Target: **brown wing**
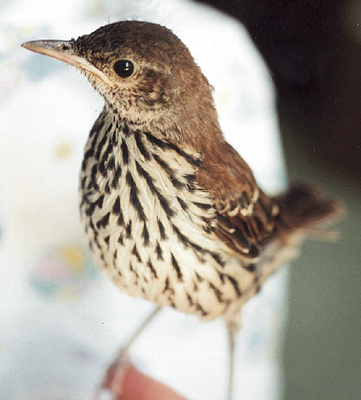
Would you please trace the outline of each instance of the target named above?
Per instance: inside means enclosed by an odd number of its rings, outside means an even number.
[[[258,256],[261,245],[276,234],[276,220],[279,209],[276,203],[259,189],[249,166],[229,144],[223,142],[217,144],[217,149],[205,152],[203,162],[197,173],[197,180],[200,185],[212,193],[217,212],[217,219],[216,234],[234,251],[244,257],[254,259]]]

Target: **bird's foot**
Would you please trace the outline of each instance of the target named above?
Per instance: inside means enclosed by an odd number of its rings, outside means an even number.
[[[103,380],[101,384],[95,393],[94,400],[120,400],[122,393],[122,387],[125,374],[130,365],[130,360],[129,355],[127,349],[120,352],[118,356],[114,361],[108,368]]]

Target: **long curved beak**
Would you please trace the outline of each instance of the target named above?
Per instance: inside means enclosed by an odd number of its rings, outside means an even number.
[[[74,53],[72,41],[48,40],[38,40],[36,41],[30,41],[22,44],[21,46],[31,51],[45,55],[59,60],[65,62],[78,68],[85,69],[89,69],[89,62],[83,58],[78,56]]]

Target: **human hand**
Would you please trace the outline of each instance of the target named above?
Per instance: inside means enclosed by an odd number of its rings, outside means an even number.
[[[187,400],[167,386],[145,375],[130,365],[126,367],[121,367],[121,370],[114,373],[112,381],[108,383],[108,388],[111,389],[115,396],[113,400]]]
[[[122,388],[122,394],[121,399],[130,400],[161,400],[165,399],[170,400],[185,400],[184,398],[175,392],[167,386],[143,374],[131,366],[126,372],[124,378]]]

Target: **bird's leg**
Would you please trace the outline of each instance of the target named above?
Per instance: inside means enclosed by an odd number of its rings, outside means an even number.
[[[108,369],[101,385],[98,389],[95,395],[94,400],[116,400],[120,393],[115,393],[114,389],[112,388],[112,384],[116,381],[122,380],[120,379],[115,379],[117,375],[122,368],[129,363],[129,358],[128,353],[131,346],[138,338],[161,309],[161,307],[156,307],[147,317],[142,323],[130,337],[128,341],[122,346],[116,357]]]
[[[228,381],[228,389],[227,400],[233,400],[234,378],[235,355],[236,349],[236,335],[239,329],[238,324],[234,321],[228,321],[227,325],[229,352],[229,358]]]

